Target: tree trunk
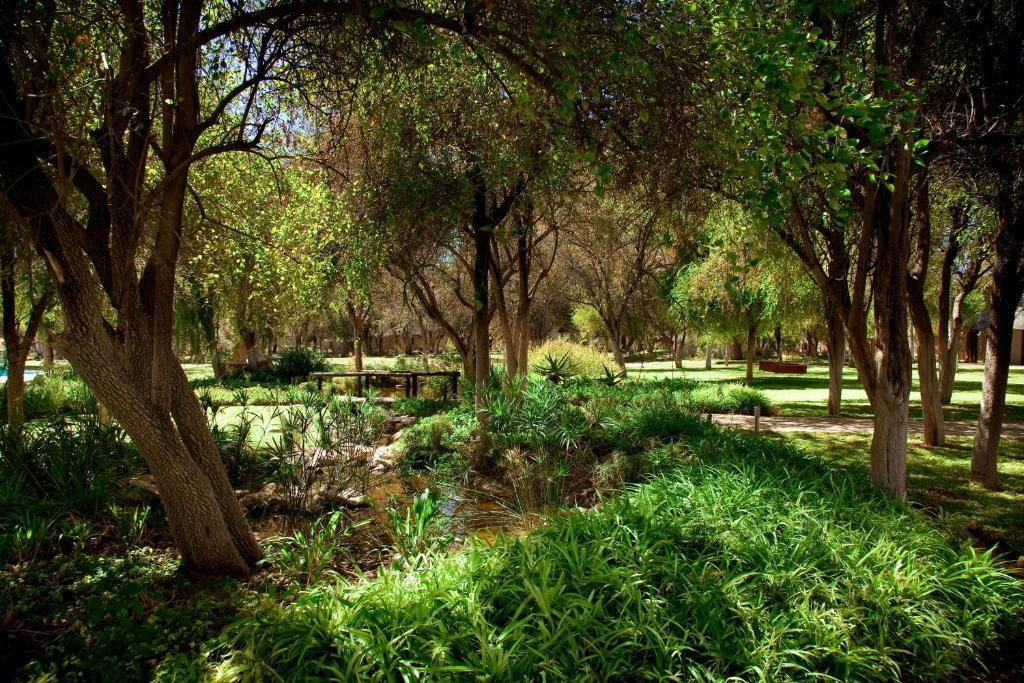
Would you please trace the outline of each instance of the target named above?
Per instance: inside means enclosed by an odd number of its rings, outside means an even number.
[[[712,369],[712,345],[709,341],[705,346],[705,356],[704,369],[708,370]]]
[[[906,451],[908,432],[908,406],[905,398],[901,400],[896,391],[879,391],[874,402],[874,429],[871,444],[870,480],[873,485],[899,500],[904,500],[906,496]]]
[[[682,369],[682,356],[686,338],[685,332],[680,336],[673,336],[673,342],[674,346],[673,351],[673,364],[676,369]]]
[[[615,364],[620,372],[625,373],[626,369],[625,357],[617,327],[611,326],[606,322],[608,329],[608,344],[612,352]]]
[[[756,329],[753,325],[748,327],[746,346],[746,368],[745,381],[748,385],[753,379],[753,364],[755,353]]]
[[[926,446],[945,446],[945,428],[943,410],[941,402],[940,389],[936,368],[936,355],[933,335],[930,330],[919,330],[918,339],[918,371],[923,421],[923,441]]]
[[[826,339],[829,368],[829,389],[827,409],[828,415],[837,416],[841,415],[843,381],[843,371],[845,364],[845,330],[838,314],[831,307],[827,320],[827,335]]]
[[[999,193],[997,210],[1000,223],[995,245],[990,292],[989,330],[987,335],[983,383],[979,419],[975,435],[971,467],[971,479],[990,489],[998,488],[997,453],[1004,419],[1014,317],[1021,300],[1024,284],[1021,269],[1021,259],[1024,254],[1024,198],[1019,191],[1014,201],[1008,188],[1002,188]]]
[[[916,251],[913,264],[907,273],[907,304],[916,334],[918,371],[923,420],[923,443],[929,446],[941,446],[945,444],[945,430],[939,383],[936,368],[936,344],[930,316],[925,300],[925,285],[931,249],[930,199],[927,176],[923,176],[918,190],[916,220],[918,225]]]
[[[54,352],[52,340],[52,335],[51,330],[47,329],[43,345],[43,361],[42,366],[44,370],[48,372],[52,371],[54,363]]]
[[[948,339],[944,339],[940,347],[939,357],[940,383],[940,400],[943,405],[950,405],[954,388],[954,384],[959,358],[960,345],[963,332],[963,325],[962,308],[965,297],[964,292],[960,292],[954,301],[951,325],[948,335]]]
[[[774,332],[778,360],[780,363],[783,362],[782,334],[781,326],[776,325]]]
[[[489,282],[491,231],[484,218],[478,215],[474,223],[474,251],[473,274],[474,300],[473,323],[474,349],[474,400],[478,420],[483,424],[487,422],[486,401],[486,392],[490,374],[489,315]]]
[[[20,427],[25,421],[24,405],[24,397],[25,383],[24,379],[25,359],[20,351],[12,350],[8,343],[8,353],[6,389],[6,420],[8,425],[13,428]]]

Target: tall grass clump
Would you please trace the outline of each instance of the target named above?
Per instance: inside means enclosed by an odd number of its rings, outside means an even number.
[[[677,392],[680,402],[690,410],[700,413],[727,413],[753,415],[755,407],[760,407],[763,415],[771,414],[774,406],[765,393],[755,388],[733,383],[725,384],[706,383],[697,385],[692,388]]]
[[[568,362],[568,374],[586,377],[598,377],[603,376],[605,367],[613,365],[607,354],[588,346],[561,339],[552,339],[539,346],[531,348],[528,355],[528,365],[531,369],[544,364],[546,358],[561,359],[566,358]]]
[[[936,680],[979,658],[983,650],[1020,618],[1024,590],[991,556],[938,534],[922,515],[877,496],[844,471],[777,442],[728,432],[695,421],[684,439],[663,447],[670,470],[592,509],[559,515],[527,537],[474,545],[413,571],[384,569],[375,580],[303,592],[293,604],[261,610],[225,631],[212,676],[221,680],[609,680],[836,680],[845,681]]]

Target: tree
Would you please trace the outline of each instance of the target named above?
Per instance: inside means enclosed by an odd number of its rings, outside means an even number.
[[[911,360],[907,331],[907,271],[910,253],[912,183],[917,159],[928,143],[920,134],[919,97],[942,5],[934,1],[917,6],[881,0],[872,3],[810,6],[808,14],[767,14],[750,19],[782,30],[745,32],[728,66],[739,69],[736,89],[722,89],[730,97],[751,95],[747,108],[726,114],[733,121],[743,189],[737,190],[747,202],[754,202],[801,261],[842,318],[851,353],[874,412],[870,473],[873,485],[901,500],[906,494],[906,456]],[[872,335],[868,328],[868,313],[873,317]],[[873,26],[870,36],[862,28]]]
[[[597,312],[607,333],[607,341],[619,371],[625,372],[624,342],[631,311],[639,308],[643,298],[652,294],[645,289],[652,274],[668,265],[668,256],[665,242],[667,211],[655,199],[623,191],[584,195],[573,213],[574,219],[565,229],[565,255],[575,266],[576,279],[572,295],[577,306],[587,306]]]
[[[0,187],[25,224],[27,238],[46,261],[66,323],[54,341],[133,440],[157,481],[171,531],[186,566],[212,573],[245,574],[261,554],[231,488],[201,407],[172,349],[174,288],[190,169],[197,162],[230,151],[256,150],[277,122],[289,71],[307,42],[290,40],[301,33],[339,43],[338,25],[350,36],[368,22],[397,31],[398,20],[466,33],[456,20],[434,13],[371,7],[369,3],[349,2],[308,7],[305,3],[258,3],[242,10],[234,5],[206,5],[200,0],[162,4],[157,12],[137,0],[125,0],[115,7],[104,3],[58,7],[56,3],[13,5],[0,33]],[[338,71],[352,64],[336,59]]]
[[[2,318],[3,338],[7,353],[6,404],[6,422],[10,427],[17,428],[24,422],[24,372],[29,352],[42,322],[53,301],[53,294],[50,282],[33,268],[35,260],[30,253],[19,250],[13,239],[14,235],[6,231],[0,234],[0,313]]]

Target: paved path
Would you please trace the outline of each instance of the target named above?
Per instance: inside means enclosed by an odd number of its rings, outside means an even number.
[[[869,418],[838,417],[764,416],[760,420],[761,431],[786,432],[821,432],[859,434],[871,434],[873,430],[873,421]],[[717,423],[739,429],[753,430],[754,416],[725,414],[712,416]],[[947,435],[956,436],[973,436],[976,426],[976,422],[947,421],[945,426]],[[1002,436],[1006,438],[1024,440],[1024,423],[1005,423],[1003,427]],[[919,436],[922,432],[922,421],[910,420],[910,433]]]

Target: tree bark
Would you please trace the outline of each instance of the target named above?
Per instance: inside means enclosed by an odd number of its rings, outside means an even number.
[[[781,326],[775,325],[774,335],[776,343],[777,356],[780,363],[783,362],[782,334]]]
[[[1011,186],[1000,189],[997,201],[999,228],[995,243],[990,294],[989,329],[986,338],[986,349],[979,419],[974,439],[971,468],[971,480],[991,489],[999,488],[997,453],[1004,418],[1014,318],[1024,290],[1021,260],[1024,253],[1024,192]]]
[[[842,404],[843,372],[845,364],[845,331],[840,317],[831,306],[826,306],[829,310],[827,317],[827,334],[826,339],[829,369],[829,388],[827,410],[828,415],[838,416],[842,414]]]
[[[907,273],[907,303],[916,336],[918,356],[917,360],[923,421],[923,443],[929,446],[945,446],[945,429],[940,388],[936,367],[936,344],[930,316],[925,300],[925,286],[931,249],[930,199],[928,177],[923,175],[918,190],[915,216],[918,227],[914,262]]]
[[[705,346],[705,354],[704,369],[708,370],[712,369],[712,345],[709,341]]]
[[[746,366],[745,381],[748,385],[753,379],[753,363],[755,354],[756,332],[756,328],[752,325],[748,326],[746,346]]]
[[[486,393],[490,375],[489,298],[489,280],[491,237],[493,228],[486,219],[485,206],[485,197],[478,189],[477,208],[473,226],[474,248],[473,277],[474,299],[473,324],[474,348],[474,400],[478,421],[485,425],[487,420],[486,403]]]
[[[36,301],[32,302],[29,318],[24,334],[20,331],[17,317],[16,294],[16,256],[13,248],[4,245],[0,255],[3,261],[0,265],[0,317],[2,317],[2,333],[7,352],[6,408],[6,420],[8,425],[13,428],[21,427],[25,419],[24,404],[24,395],[25,387],[24,374],[28,355],[39,327],[52,299],[52,293],[48,288]]]

